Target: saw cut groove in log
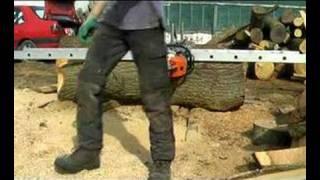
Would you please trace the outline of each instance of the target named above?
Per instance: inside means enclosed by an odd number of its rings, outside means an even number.
[[[201,107],[209,110],[226,111],[240,107],[244,103],[245,78],[243,75],[243,63],[195,63],[194,69],[183,84],[175,89],[172,99],[172,104],[190,107]],[[141,104],[138,77],[136,66],[133,62],[125,62],[121,61],[110,74],[106,79],[106,86],[104,90],[105,101],[112,99],[124,104]],[[58,86],[58,100],[75,100],[75,94],[78,74],[83,65],[82,66],[83,61],[74,60],[65,62],[58,62],[57,69],[59,79]],[[65,47],[81,47],[83,46],[76,37],[65,37],[62,41],[61,45]]]

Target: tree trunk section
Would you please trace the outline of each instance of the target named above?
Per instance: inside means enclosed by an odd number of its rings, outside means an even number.
[[[276,43],[283,43],[285,40],[287,36],[286,27],[280,22],[276,19],[269,15],[265,17],[264,16],[263,20],[265,27],[269,33],[269,36],[272,41]]]
[[[201,107],[209,110],[226,111],[240,107],[244,103],[245,78],[242,63],[196,63],[193,72],[188,76],[183,84],[175,88],[172,98],[172,104],[190,107]],[[106,86],[104,90],[105,97],[105,101],[112,99],[124,104],[141,104],[138,78],[136,66],[133,62],[125,62],[121,61],[114,69],[106,79]],[[75,96],[78,74],[84,61],[61,59],[56,61],[57,74],[58,80],[57,91],[59,100],[75,100]],[[60,46],[63,47],[87,47],[75,37],[66,37],[61,39]],[[173,86],[175,87],[176,81],[172,81]]]
[[[188,76],[184,83],[176,88],[172,98],[172,104],[190,107],[200,107],[210,110],[225,111],[236,108],[242,105],[244,100],[244,83],[243,68],[241,63],[215,63],[213,64],[197,63],[192,74]],[[109,99],[113,99],[125,104],[140,104],[140,94],[137,70],[133,62],[120,62],[112,72],[106,79],[107,84],[104,91],[105,97],[105,102]],[[58,100],[75,100],[77,77],[82,64],[75,62],[70,62],[61,66],[61,62],[57,60],[58,84]]]
[[[258,44],[262,41],[264,37],[263,35],[263,31],[259,28],[252,28],[250,31],[250,37],[251,41],[257,44]]]
[[[259,62],[255,63],[255,74],[258,79],[263,80],[270,80],[273,74],[274,70],[274,63],[270,62]]]

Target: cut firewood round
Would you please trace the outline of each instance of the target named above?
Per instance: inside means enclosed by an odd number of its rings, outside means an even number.
[[[255,68],[254,66],[255,72],[255,74],[258,79],[263,80],[270,80],[273,74],[274,70],[274,63],[268,62],[258,62],[256,63],[255,64]]]
[[[303,34],[302,30],[300,28],[296,28],[294,31],[294,36],[297,38],[301,38]]]
[[[294,19],[293,23],[295,27],[301,27],[304,23],[304,21],[302,17],[298,17]]]
[[[306,64],[301,63],[298,63],[294,64],[294,72],[297,74],[302,75],[306,75]]]
[[[251,41],[257,44],[259,44],[263,39],[263,33],[261,29],[259,28],[254,28],[250,30],[250,37]]]
[[[274,25],[271,29],[270,34],[270,38],[273,42],[278,43],[283,43],[285,40],[287,36],[287,34],[285,26],[282,24],[276,24],[278,25]]]
[[[283,24],[291,24],[293,21],[295,17],[294,13],[292,9],[285,9],[283,12],[283,13],[280,19]]]

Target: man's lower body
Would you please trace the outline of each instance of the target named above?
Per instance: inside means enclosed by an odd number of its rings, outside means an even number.
[[[102,148],[103,133],[102,126],[102,105],[103,91],[106,78],[124,55],[131,49],[138,71],[140,86],[141,96],[145,111],[150,123],[149,127],[151,148],[151,156],[154,163],[154,167],[150,174],[150,179],[161,179],[161,176],[170,174],[170,164],[175,155],[175,141],[173,131],[173,127],[172,114],[170,106],[171,90],[166,58],[167,51],[164,39],[164,33],[162,28],[158,28],[141,30],[123,31],[107,25],[102,25],[95,34],[93,39],[93,43],[89,49],[84,66],[79,75],[76,101],[78,105],[76,120],[77,124],[78,146],[72,154],[58,157],[55,162],[55,167],[66,172],[73,173],[86,169],[94,169],[99,167],[100,163],[99,155]]]

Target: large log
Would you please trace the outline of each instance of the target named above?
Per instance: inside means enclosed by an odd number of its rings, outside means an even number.
[[[242,105],[244,101],[244,92],[245,78],[243,75],[243,65],[240,63],[213,63],[209,64],[205,63],[197,63],[192,74],[190,74],[182,85],[176,88],[172,98],[172,104],[190,107],[200,107],[210,110],[225,111],[236,108]],[[133,62],[120,62],[112,72],[106,79],[107,85],[104,91],[106,99],[113,99],[118,101],[121,103],[140,103],[140,96],[139,85],[136,67]],[[83,64],[73,61],[59,60],[57,61],[58,83],[58,96],[59,100],[74,100],[78,73]],[[69,43],[64,43],[65,45]]]
[[[263,28],[264,26],[263,18],[276,10],[280,6],[276,5],[275,6],[271,8],[267,8],[259,6],[253,6],[251,10],[251,14],[250,25],[251,28],[255,28],[255,27],[259,28]]]
[[[250,31],[250,37],[251,41],[257,44],[259,44],[263,39],[263,31],[259,28],[252,28]]]
[[[283,43],[285,40],[287,36],[287,34],[286,27],[280,22],[275,18],[270,15],[263,17],[263,21],[265,25],[265,29],[269,32],[269,36],[272,41],[276,43]]]

